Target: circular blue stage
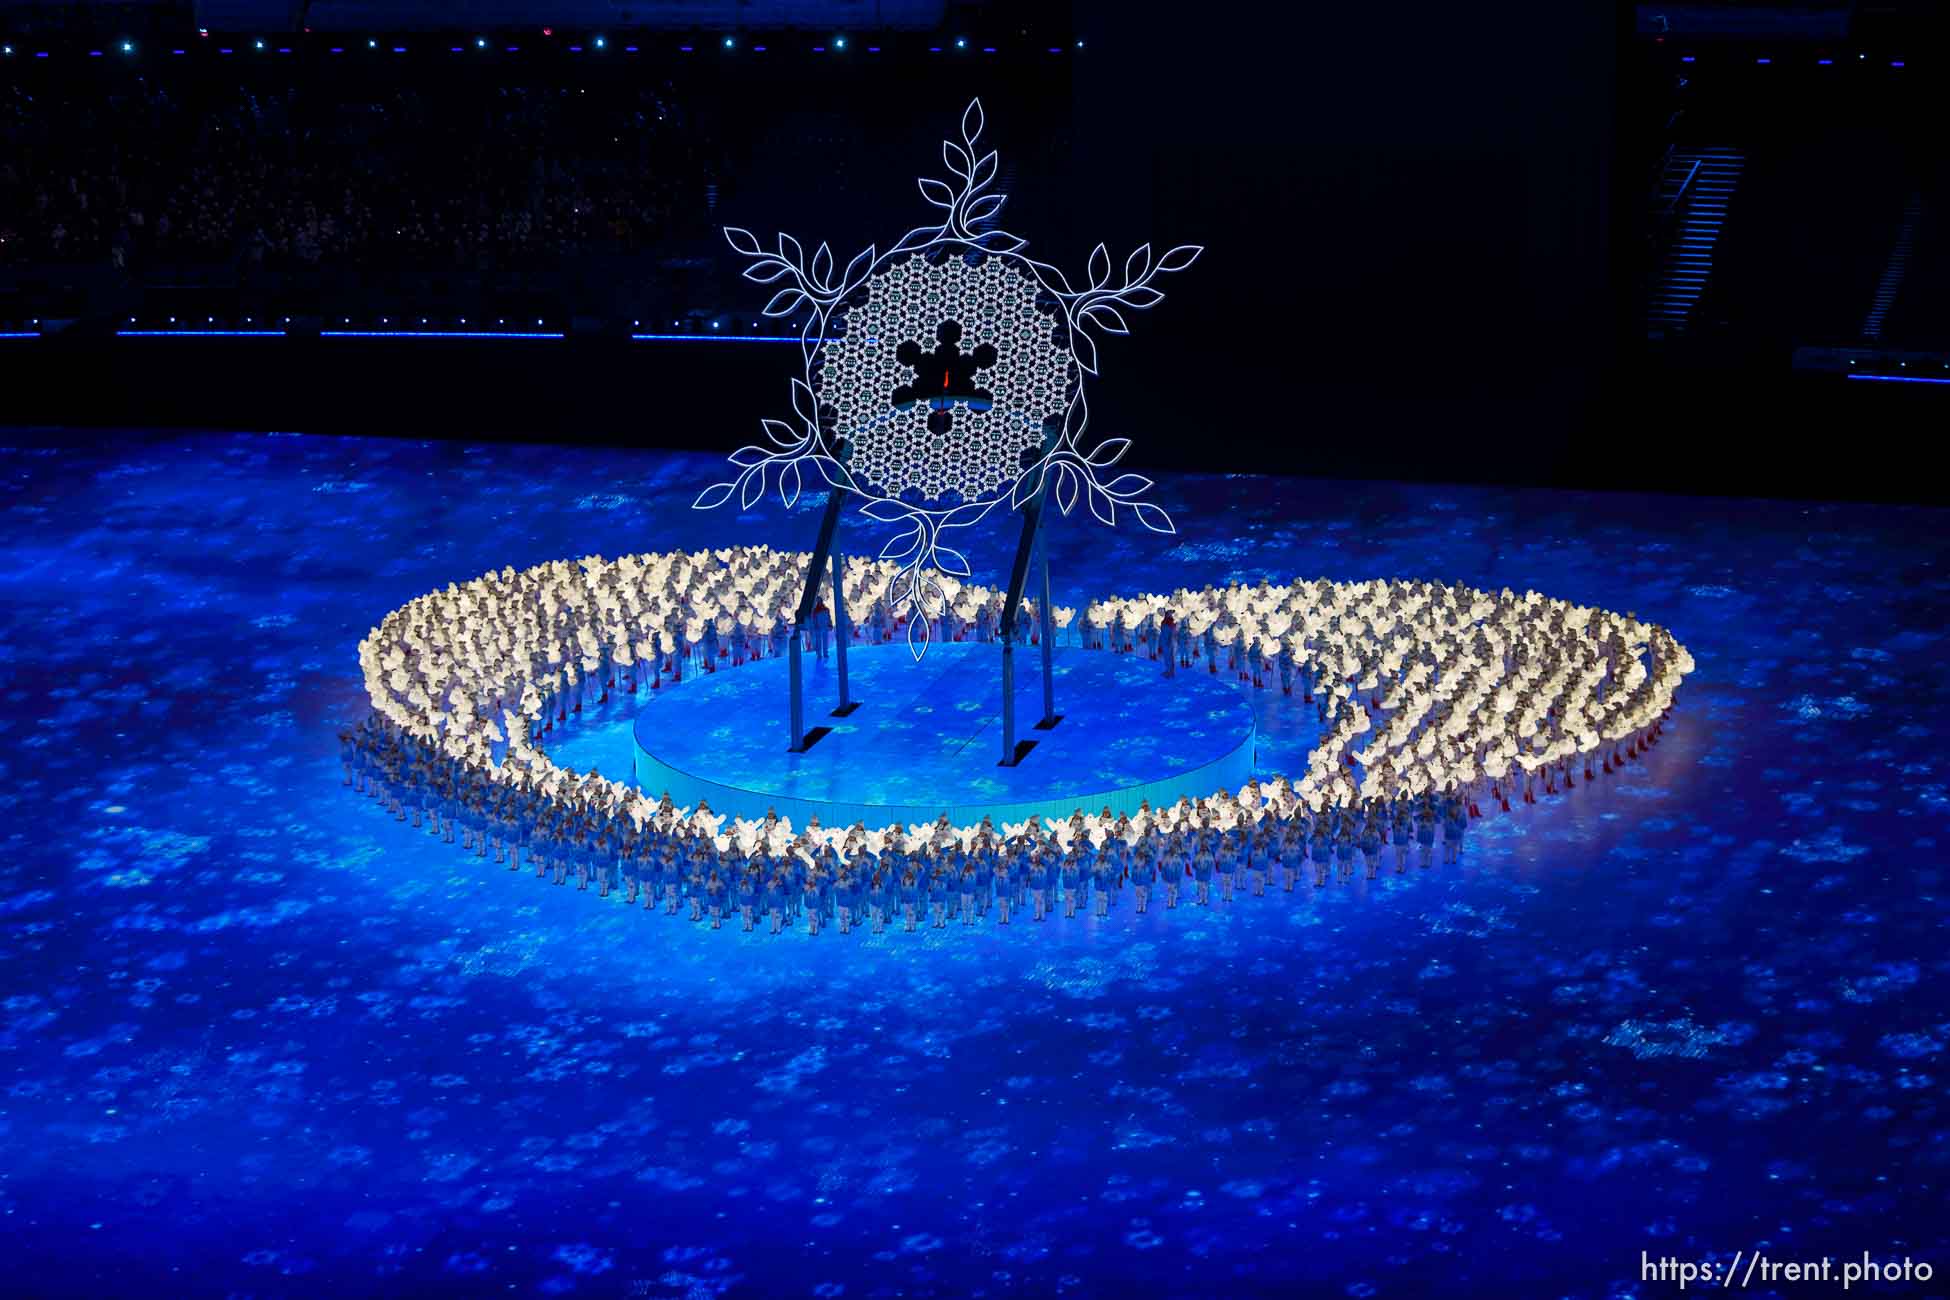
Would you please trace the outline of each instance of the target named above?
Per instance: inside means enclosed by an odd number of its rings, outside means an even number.
[[[1250,697],[1232,683],[1195,670],[1166,679],[1155,661],[1103,651],[1058,650],[1054,667],[1057,727],[1042,732],[1040,649],[1017,651],[1017,737],[1038,742],[1016,767],[1000,767],[1002,722],[999,645],[936,644],[918,664],[903,643],[849,649],[849,692],[859,706],[846,718],[829,716],[838,701],[835,666],[805,657],[806,726],[832,729],[803,754],[788,753],[788,662],[780,657],[685,680],[654,693],[634,721],[636,782],[652,797],[667,791],[680,808],[706,801],[717,814],[758,819],[770,808],[802,827],[815,812],[825,827],[931,822],[944,812],[959,826],[991,816],[997,823],[1068,817],[1074,810],[1134,812],[1145,799],[1154,807],[1242,787],[1252,776],[1255,729]]]

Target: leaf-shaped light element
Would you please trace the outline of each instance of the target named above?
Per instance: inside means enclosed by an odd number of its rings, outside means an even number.
[[[1105,490],[1120,499],[1127,501],[1143,493],[1153,486],[1153,481],[1141,475],[1125,473],[1106,486]]]
[[[730,498],[738,485],[733,482],[722,482],[708,487],[693,501],[692,509],[707,510],[716,508]]]
[[[779,259],[769,256],[749,266],[742,272],[743,278],[758,284],[770,284],[792,273],[792,268]]]
[[[917,183],[925,199],[932,205],[943,208],[952,208],[955,197],[954,191],[944,182],[930,178],[923,177],[917,179]]]
[[[937,546],[934,553],[935,566],[943,572],[958,577],[971,577],[970,565],[961,553],[949,547]]]
[[[1158,506],[1141,502],[1132,502],[1132,506],[1143,525],[1152,531],[1164,534],[1175,534],[1175,528],[1168,514]]]
[[[726,227],[722,229],[728,241],[735,250],[749,256],[758,256],[763,253],[756,238],[749,230],[733,227]]]
[[[923,610],[916,608],[908,621],[906,638],[913,658],[917,663],[923,656],[929,643],[931,635],[930,621]]]
[[[1142,281],[1151,269],[1151,246],[1146,242],[1132,252],[1127,259],[1125,271],[1125,284],[1128,286]]]
[[[767,449],[753,445],[747,445],[732,453],[729,458],[732,463],[742,468],[749,468],[771,459],[772,455]]]
[[[795,377],[791,381],[792,404],[796,413],[810,426],[817,426],[817,401],[814,392],[804,380]]]
[[[969,204],[965,213],[965,220],[969,222],[978,222],[991,219],[997,214],[1006,202],[1006,195],[993,194],[980,197]]]
[[[1137,286],[1120,292],[1116,299],[1129,307],[1140,309],[1147,309],[1162,300],[1164,296],[1161,291],[1145,286]]]
[[[970,152],[952,140],[943,140],[943,159],[950,171],[964,179],[968,177],[972,166]]]
[[[833,259],[830,248],[826,242],[822,242],[817,249],[812,262],[811,273],[814,283],[824,289],[828,284],[833,264]]]
[[[990,183],[995,177],[998,167],[998,152],[992,151],[975,161],[970,179],[972,190],[978,190]]]
[[[1107,303],[1096,303],[1083,311],[1082,316],[1096,324],[1108,333],[1120,335],[1128,334],[1128,329],[1121,314]]]
[[[950,510],[944,515],[940,516],[937,525],[937,532],[944,532],[949,529],[969,527],[985,518],[992,512],[996,505],[994,501],[978,501],[966,502]]]
[[[1010,509],[1019,508],[1038,493],[1042,488],[1050,469],[1050,462],[1044,459],[1019,477],[1013,486],[1010,499]]]
[[[1093,481],[1088,484],[1088,497],[1090,510],[1096,518],[1107,526],[1115,526],[1115,501]]]
[[[1092,288],[1101,288],[1107,281],[1110,273],[1111,263],[1106,246],[1100,242],[1092,251],[1089,257],[1087,274],[1089,283]]]
[[[801,478],[797,462],[786,462],[780,473],[779,490],[784,507],[789,511],[795,505],[801,489]]]
[[[976,236],[973,242],[980,248],[990,253],[1004,253],[1015,252],[1026,246],[1027,240],[1002,230],[993,230]]]
[[[1078,474],[1068,464],[1058,463],[1055,467],[1057,477],[1056,482],[1056,496],[1059,509],[1066,516],[1070,514],[1075,504],[1078,490],[1077,482]]]
[[[740,502],[741,510],[747,510],[753,507],[763,496],[765,481],[765,475],[761,466],[745,471],[740,480]]]
[[[851,288],[864,278],[874,262],[877,247],[870,245],[864,250],[855,256],[847,266],[841,284],[841,288]]]
[[[1081,367],[1088,373],[1093,375],[1097,373],[1097,356],[1094,340],[1082,329],[1072,329],[1070,333],[1073,350]]]
[[[1191,266],[1203,250],[1202,246],[1183,245],[1173,248],[1159,260],[1158,269],[1163,271],[1172,272],[1180,271]]]
[[[861,507],[861,512],[870,518],[883,522],[896,522],[915,518],[911,508],[896,500],[881,498],[870,498]]]
[[[762,310],[762,314],[768,317],[780,317],[789,315],[799,307],[806,299],[806,294],[797,288],[789,288],[778,291]]]
[[[985,124],[985,117],[979,98],[973,99],[965,111],[961,126],[963,139],[972,147],[973,143],[980,135]]]
[[[842,464],[828,456],[810,453],[800,459],[812,462],[819,471],[823,479],[830,486],[857,493],[863,490]]]
[[[797,448],[802,441],[794,432],[791,426],[779,420],[766,418],[761,421],[763,430],[776,445],[789,449]]]
[[[784,232],[778,234],[779,246],[779,255],[795,267],[803,270],[805,261],[802,247],[795,238]]]
[[[890,539],[882,548],[879,558],[898,562],[913,554],[921,544],[922,530],[918,521],[913,527]]]
[[[1099,444],[1086,458],[1087,463],[1096,467],[1108,467],[1117,463],[1128,450],[1131,445],[1131,440],[1127,438],[1110,438]]]

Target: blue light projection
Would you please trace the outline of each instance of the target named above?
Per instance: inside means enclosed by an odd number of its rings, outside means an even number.
[[[747,1296],[921,1295],[1124,1300],[1193,1296],[1648,1296],[1639,1251],[1732,1255],[1762,1233],[1811,1254],[1950,1259],[1941,1195],[1950,1040],[1942,992],[1950,679],[1942,670],[1950,512],[1909,507],[1185,475],[1160,486],[1180,533],[1053,532],[1057,599],[1077,604],[1107,572],[1128,588],[1438,571],[1484,589],[1541,587],[1682,628],[1699,664],[1664,743],[1628,770],[1474,827],[1461,866],[1202,908],[920,936],[736,936],[519,877],[398,821],[342,786],[335,732],[368,707],[352,650],[376,611],[460,576],[560,555],[795,542],[757,517],[686,509],[716,457],[588,447],[91,431],[84,445],[52,448],[24,431],[0,439],[11,504],[0,538],[3,781],[0,785],[0,1230],[9,1296]],[[564,763],[627,777],[634,706],[613,697],[556,750]],[[1232,681],[1260,719],[1265,770],[1290,770],[1316,743],[1278,696]],[[1013,540],[985,531],[970,560],[998,565]]]

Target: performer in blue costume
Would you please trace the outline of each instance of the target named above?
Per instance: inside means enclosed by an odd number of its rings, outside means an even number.
[[[1463,840],[1468,827],[1468,805],[1452,785],[1445,801],[1446,816],[1444,841],[1445,847],[1445,861],[1450,864],[1459,863]]]
[[[818,660],[823,663],[827,661],[832,638],[834,619],[826,604],[822,601],[816,605],[811,618],[811,627],[814,650]]]
[[[1360,836],[1360,850],[1365,860],[1367,879],[1374,879],[1378,873],[1381,845],[1381,835],[1379,827],[1379,813],[1371,800],[1364,813]]]
[[[1193,853],[1192,864],[1196,890],[1196,906],[1210,906],[1210,888],[1214,870],[1215,855],[1214,850],[1215,840],[1202,835]]]
[[[1331,822],[1326,810],[1321,810],[1311,817],[1311,828],[1312,834],[1309,845],[1310,855],[1314,866],[1316,887],[1325,885],[1332,865],[1333,847]]]

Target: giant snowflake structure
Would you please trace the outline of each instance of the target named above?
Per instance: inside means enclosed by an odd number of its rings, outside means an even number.
[[[1114,526],[1120,505],[1157,533],[1175,531],[1165,510],[1141,499],[1153,483],[1134,472],[1104,478],[1130,447],[1125,437],[1085,445],[1084,376],[1098,373],[1094,332],[1125,334],[1124,309],[1149,309],[1164,298],[1153,279],[1189,267],[1203,249],[1185,244],[1156,257],[1147,243],[1128,256],[1119,281],[1103,243],[1094,248],[1080,289],[1055,267],[1025,255],[1026,241],[996,225],[1006,196],[992,192],[998,155],[977,150],[985,119],[978,99],[963,113],[960,142],[943,141],[943,159],[954,180],[919,179],[923,199],[944,213],[938,225],[912,229],[884,253],[870,245],[835,275],[835,258],[823,242],[808,259],[799,241],[783,232],[769,251],[746,229],[725,228],[731,246],[750,260],[744,278],[763,284],[783,283],[763,310],[771,318],[807,313],[800,337],[804,376],[792,380],[793,421],[763,420],[768,446],[748,445],[730,455],[739,475],[701,492],[693,507],[708,510],[734,498],[749,509],[774,485],[788,509],[797,501],[809,465],[830,487],[860,496],[862,514],[906,527],[879,554],[900,563],[889,594],[906,610],[909,645],[917,659],[926,651],[930,613],[945,601],[937,574],[970,577],[966,558],[941,540],[950,530],[972,526],[1002,504],[1018,508],[1048,488],[1066,516],[1082,498],[1099,521]]]

